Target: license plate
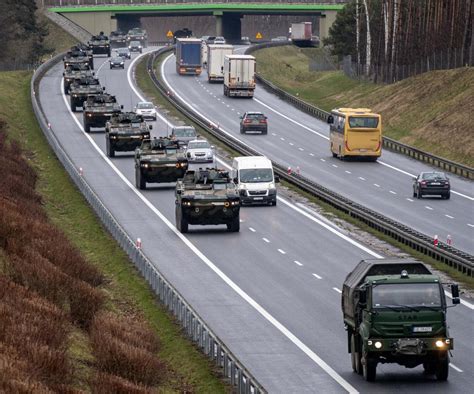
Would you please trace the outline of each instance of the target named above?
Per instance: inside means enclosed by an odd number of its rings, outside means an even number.
[[[359,149],[360,152],[365,152],[368,150],[366,149]]]
[[[263,197],[253,197],[254,200],[263,200]]]
[[[440,185],[440,183],[438,182],[432,182],[431,185]]]
[[[223,206],[224,204],[224,202],[215,202],[213,203],[212,204],[212,205],[217,206]]]
[[[414,327],[413,330],[413,332],[432,332],[432,327]]]

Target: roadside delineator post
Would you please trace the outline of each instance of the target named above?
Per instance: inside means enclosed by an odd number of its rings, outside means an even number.
[[[80,166],[79,171],[80,176],[83,176],[83,168],[81,167]]]
[[[297,165],[296,170],[297,175],[300,175],[301,171],[300,172],[300,167],[298,166]]]
[[[287,170],[287,174],[290,175],[292,174],[292,169],[290,165]]]
[[[137,249],[141,249],[142,245],[141,239],[139,238],[137,238],[136,243],[136,245]]]
[[[48,129],[51,129],[51,125],[52,124],[48,123]]]
[[[436,248],[438,245],[438,235],[434,235],[433,244]]]
[[[452,244],[452,240],[451,235],[448,234],[447,237],[447,243],[450,247]]]

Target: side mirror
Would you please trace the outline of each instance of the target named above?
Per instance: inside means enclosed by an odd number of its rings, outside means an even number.
[[[239,116],[240,119],[243,119],[243,116]]]
[[[176,192],[176,194],[180,195],[182,193],[181,189],[177,189]],[[178,204],[178,201],[175,202]]]
[[[327,123],[329,124],[333,124],[334,122],[334,117],[331,115],[329,115],[327,119]]]
[[[274,182],[276,183],[280,183],[280,177],[278,175],[274,175]]]
[[[234,177],[233,180],[234,183],[237,184],[238,184],[238,178],[236,177]]]
[[[151,125],[149,125],[149,129],[152,130],[153,128],[153,126]]]
[[[453,305],[455,305],[460,304],[459,291],[459,289],[458,284],[451,284],[452,301]]]
[[[121,107],[121,109],[125,108],[122,106],[124,105],[119,106]]]

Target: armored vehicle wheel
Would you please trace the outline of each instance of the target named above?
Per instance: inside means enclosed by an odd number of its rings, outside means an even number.
[[[181,209],[177,204],[175,213],[176,225],[177,229],[182,233],[187,233],[188,231],[188,223],[186,220],[183,216],[181,210]]]
[[[135,179],[136,183],[136,187],[141,190],[145,190],[146,188],[146,181],[145,181],[141,172],[140,168],[136,168]]]
[[[237,217],[232,219],[232,222],[227,224],[227,228],[229,232],[239,232],[240,230],[240,222],[239,217]]]
[[[77,102],[76,104],[75,100],[71,99],[70,102],[70,107],[72,112],[76,112]]]
[[[362,373],[361,356],[359,351],[357,351],[355,342],[356,342],[355,334],[351,334],[351,359],[352,367],[353,371],[360,375]]]
[[[443,195],[443,199],[450,199],[450,192],[448,192]]]
[[[427,375],[434,375],[436,372],[436,363],[432,361],[428,361],[423,363],[424,373]]]
[[[440,354],[436,368],[435,373],[437,380],[441,381],[445,381],[448,379],[449,371],[449,357],[446,351],[444,354]]]
[[[107,156],[112,158],[115,157],[115,152],[113,147],[110,141],[110,138],[108,137],[106,137],[106,152]]]
[[[64,94],[67,95],[69,91],[68,87],[65,85],[64,86]]]
[[[90,126],[88,122],[84,119],[84,130],[86,133],[90,133]]]
[[[363,365],[363,375],[365,380],[369,382],[371,382],[375,381],[376,377],[376,368],[377,364],[376,360],[372,357],[371,357],[367,355],[365,357],[365,362]]]

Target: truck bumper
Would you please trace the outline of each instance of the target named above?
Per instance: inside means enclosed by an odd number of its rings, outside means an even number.
[[[440,337],[438,338],[386,338],[382,339],[374,338],[365,341],[365,348],[371,353],[375,354],[380,353],[381,355],[388,352],[392,355],[418,356],[427,354],[428,352],[453,350],[453,338],[446,338]]]

